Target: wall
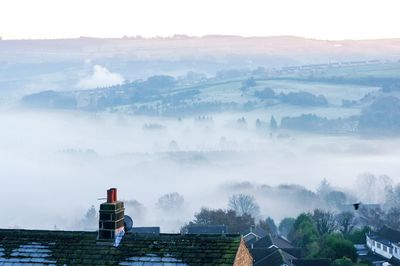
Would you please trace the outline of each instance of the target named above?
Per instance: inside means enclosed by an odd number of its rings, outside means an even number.
[[[378,242],[371,239],[367,236],[367,245],[370,250],[386,258],[390,259],[392,256],[391,251],[390,253],[391,247],[392,246],[386,246],[387,247],[387,251],[384,251],[383,247],[385,246],[381,243]],[[380,244],[380,247],[377,246]],[[375,246],[374,244],[375,242]]]
[[[242,238],[241,240],[238,251],[237,252],[234,263],[234,266],[249,266],[253,265],[253,259]]]

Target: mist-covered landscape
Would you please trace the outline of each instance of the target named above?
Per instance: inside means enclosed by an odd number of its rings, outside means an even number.
[[[0,41],[0,71],[1,133],[0,146],[2,186],[7,193],[0,193],[1,203],[12,198],[14,203],[1,206],[12,218],[0,221],[5,228],[76,229],[96,228],[96,224],[83,221],[92,205],[96,207],[105,187],[118,187],[127,209],[138,226],[150,225],[159,226],[163,232],[177,232],[203,208],[228,208],[229,198],[240,193],[251,195],[260,207],[257,219],[272,217],[276,222],[322,206],[330,210],[338,209],[329,202],[322,203],[317,190],[323,180],[345,195],[340,204],[344,205],[359,201],[367,203],[385,203],[384,186],[371,185],[372,192],[367,194],[360,188],[363,176],[386,176],[394,188],[399,181],[400,83],[399,40],[349,41],[323,41],[293,37],[247,38],[234,36],[211,36],[203,37],[175,36],[171,38],[147,38],[44,40]],[[168,195],[176,195],[169,203]]]
[[[0,266],[87,265],[196,266],[400,266],[400,31],[399,2],[395,0],[325,0],[251,0],[247,1],[211,0],[84,1],[74,0],[2,0],[0,4]]]

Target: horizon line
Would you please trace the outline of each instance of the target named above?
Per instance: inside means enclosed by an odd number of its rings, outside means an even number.
[[[400,39],[400,37],[365,38],[356,39],[346,38],[340,39],[318,38],[302,36],[292,35],[259,35],[249,36],[229,34],[213,34],[199,35],[177,34],[171,35],[163,35],[165,36],[157,35],[150,36],[136,35],[125,35],[118,37],[109,37],[87,36],[65,37],[59,37],[51,38],[53,37],[43,38],[4,38],[0,35],[0,41],[45,41],[68,40],[90,39],[105,40],[140,40],[171,39],[175,40],[184,39],[190,39],[213,38],[241,38],[245,39],[258,38],[292,38],[309,40],[338,42],[343,41],[373,41],[392,40],[396,40]]]

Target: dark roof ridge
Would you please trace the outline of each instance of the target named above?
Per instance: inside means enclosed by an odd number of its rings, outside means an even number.
[[[56,230],[34,229],[8,229],[0,228],[0,233],[23,233],[42,234],[46,233],[55,234],[66,234],[64,235],[73,234],[97,234],[97,231],[88,231],[76,230],[78,231],[70,230]],[[176,236],[197,237],[218,238],[225,237],[230,238],[235,237],[239,237],[242,235],[238,234],[192,234],[170,233],[161,233],[156,236],[152,236],[152,234],[139,234],[128,232],[127,231],[126,235],[132,235],[136,237],[137,236],[142,237],[140,236],[156,237],[158,236],[163,237],[172,236],[170,237]]]
[[[399,243],[400,241],[400,231],[398,230],[396,230],[386,225],[383,226],[383,227],[376,232],[374,233],[372,233],[372,235],[376,235],[384,239],[394,243]]]

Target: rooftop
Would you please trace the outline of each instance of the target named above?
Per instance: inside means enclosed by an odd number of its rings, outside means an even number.
[[[241,241],[240,235],[196,235],[166,234],[152,235],[126,234],[117,248],[110,245],[101,245],[96,242],[97,232],[63,231],[29,230],[7,229],[0,229],[0,264],[17,263],[39,263],[43,265],[61,264],[112,265],[176,265],[233,264]]]
[[[388,242],[387,244],[393,243],[396,244],[400,243],[400,231],[398,231],[386,226],[385,226],[375,233],[372,233],[368,236],[372,239],[377,240],[381,242]]]
[[[243,236],[245,236],[249,234],[253,234],[258,236],[260,238],[267,236],[268,234],[265,230],[258,226],[253,226],[251,227],[250,228],[250,229],[244,232],[243,231]]]
[[[297,259],[293,260],[293,265],[296,266],[329,266],[331,265],[331,261],[330,259],[326,259],[320,258],[322,259],[317,258],[315,259]]]
[[[223,225],[193,225],[187,227],[187,233],[190,234],[225,234],[227,231],[227,226]]]

